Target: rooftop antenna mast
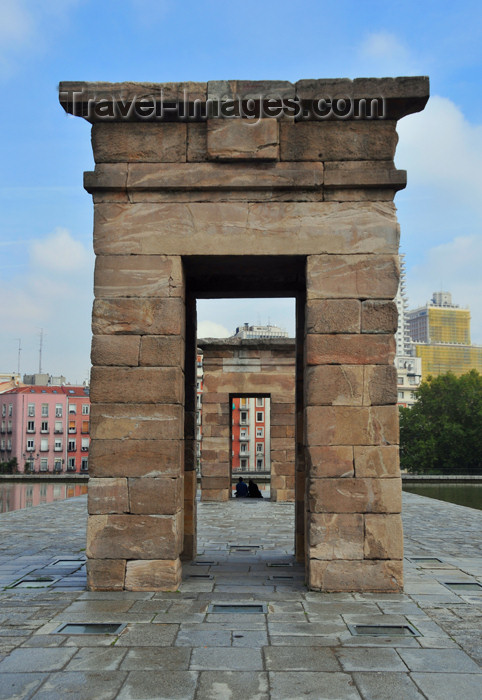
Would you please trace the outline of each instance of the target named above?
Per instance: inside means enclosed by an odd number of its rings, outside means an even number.
[[[42,372],[42,360],[43,340],[43,328],[41,328],[40,331],[39,353],[39,374],[43,373]]]
[[[21,350],[22,350],[21,345],[21,339],[19,338],[15,339],[18,341],[18,353],[17,372],[19,376],[20,374],[20,368]]]

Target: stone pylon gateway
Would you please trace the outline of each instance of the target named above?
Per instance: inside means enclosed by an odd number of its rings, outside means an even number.
[[[401,484],[397,456],[398,431],[394,364],[399,234],[393,197],[405,184],[405,171],[395,170],[396,122],[405,115],[422,110],[428,98],[428,78],[275,81],[145,84],[61,83],[59,100],[66,111],[91,121],[95,171],[85,174],[85,186],[94,198],[95,300],[93,309],[91,467],[87,553],[90,589],[163,590],[177,588],[181,578],[181,559],[196,556],[196,534],[194,453],[196,298],[256,296],[291,296],[297,299],[296,458],[296,557],[305,561],[307,582],[310,589],[333,591],[398,591],[402,586]]]

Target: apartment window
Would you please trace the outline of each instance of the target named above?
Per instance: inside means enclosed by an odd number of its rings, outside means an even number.
[[[240,447],[240,451],[244,453],[247,451],[247,447],[246,443],[241,443]]]
[[[0,444],[0,448],[3,452],[5,449],[5,439],[2,439]]]
[[[256,466],[258,471],[261,471],[263,468],[263,459],[259,458],[258,458],[256,462]]]
[[[263,443],[256,443],[256,452],[258,453],[263,452]]]
[[[2,416],[6,416],[6,404],[2,404]]]
[[[256,437],[259,438],[263,438],[264,436],[264,428],[262,427],[257,427],[256,430]]]
[[[416,396],[415,392],[411,391],[413,392],[410,392],[410,397],[411,399],[415,399],[416,397]]]
[[[241,458],[240,463],[241,468],[247,468],[248,464],[248,460],[246,459],[242,459]]]
[[[1,426],[1,432],[5,433],[6,431],[6,425],[5,421],[2,421]]]
[[[398,399],[403,399],[404,397],[404,393],[403,391],[399,391],[398,394]]]
[[[76,405],[74,404],[69,404],[68,410],[69,414],[76,414]]]
[[[417,383],[417,381],[415,377],[409,377],[408,382],[409,380],[409,385],[416,385]]]
[[[63,413],[63,409],[62,404],[56,404],[55,409],[55,416],[58,417],[62,417]]]
[[[199,409],[202,405],[202,398],[200,394],[198,394],[196,398],[196,404]]]
[[[256,400],[256,406],[259,407],[263,407],[264,405],[264,398],[260,397],[257,397]]]
[[[58,473],[61,472],[62,472],[62,459],[58,458],[57,457],[54,461],[54,472]]]
[[[48,421],[42,421],[41,424],[41,432],[44,433],[48,433]]]
[[[76,462],[75,457],[69,457],[68,460],[67,470],[70,471],[75,471],[76,467]]]
[[[90,411],[90,405],[88,404],[82,404],[82,415],[89,415]]]
[[[28,441],[27,439],[27,451],[29,451],[33,452],[34,450],[34,441],[33,439],[29,439]]]
[[[88,437],[86,438],[82,438],[81,447],[82,451],[88,451],[89,447],[89,439]]]
[[[9,404],[8,409],[8,415],[11,416],[12,416],[13,410],[13,404]]]
[[[247,412],[245,411],[241,411],[240,414],[240,421],[242,424],[246,424],[247,422]]]
[[[397,379],[397,381],[399,385],[403,385],[404,383],[404,377],[402,376],[398,376]]]
[[[28,416],[30,417],[34,417],[35,415],[35,404],[29,403],[28,406]]]
[[[62,440],[60,439],[55,439],[54,448],[55,451],[61,451],[62,449]]]
[[[12,422],[10,419],[7,424],[7,432],[10,433],[12,432]]]
[[[40,463],[40,471],[43,472],[47,472],[48,470],[48,459],[46,458],[41,458]]]
[[[69,420],[68,428],[68,432],[71,433],[75,433],[76,431],[76,424],[75,420]]]
[[[43,451],[48,451],[48,439],[46,438],[42,438],[40,442],[40,450]]]
[[[89,422],[88,420],[86,421],[82,421],[81,430],[81,432],[85,434],[88,433],[89,433]]]
[[[241,429],[240,432],[240,439],[248,439],[248,431],[245,429]]]
[[[241,398],[240,399],[240,407],[243,408],[248,408],[248,399],[244,397],[243,397]]]
[[[68,442],[68,451],[75,451],[76,449],[76,440],[74,439],[69,439]]]
[[[88,471],[88,458],[84,457],[81,460],[81,471]]]
[[[9,452],[12,448],[12,444],[11,439],[7,439],[7,449]]]
[[[44,417],[48,417],[48,405],[47,403],[43,403],[41,406],[41,416]]]
[[[27,432],[31,433],[35,432],[35,422],[33,421],[27,421]]]
[[[62,421],[55,421],[54,432],[57,433],[63,433],[63,430]]]
[[[263,422],[263,416],[264,416],[263,412],[257,412],[256,415],[256,422]]]

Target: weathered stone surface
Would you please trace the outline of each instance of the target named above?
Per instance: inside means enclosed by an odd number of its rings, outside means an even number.
[[[134,367],[139,364],[140,336],[130,335],[122,336],[100,335],[95,335],[92,337],[91,360],[93,365],[116,366],[129,366]]]
[[[315,559],[310,561],[309,568],[309,588],[329,592],[357,591],[362,592],[400,592],[403,588],[403,561],[373,561],[369,560],[357,561],[344,560],[324,561]]]
[[[201,489],[201,500],[206,501],[225,502],[229,500],[230,496],[228,489],[217,489]]]
[[[113,440],[109,439],[103,440],[96,439],[91,442],[89,457],[89,471],[91,477],[144,477],[177,476],[182,473],[184,460],[183,442],[179,440],[133,440],[125,439]]]
[[[183,407],[178,404],[106,404],[94,403],[91,407],[90,435],[94,439],[164,440],[181,439],[184,435]]]
[[[399,281],[399,264],[397,256],[385,255],[362,255],[347,254],[343,255],[314,255],[309,257],[307,263],[307,294],[309,299],[332,297],[337,298],[386,299],[393,299],[397,292]]]
[[[391,335],[362,335],[348,334],[330,335],[326,334],[322,335],[309,334],[306,339],[306,359],[308,365],[331,364],[357,364],[361,365],[370,364],[393,364],[396,348],[395,338]]]
[[[396,122],[384,120],[366,121],[360,120],[355,122],[351,121],[336,120],[332,121],[302,121],[298,122],[286,121],[280,122],[280,160],[285,161],[304,161],[385,160],[393,160],[398,139],[396,132]]]
[[[306,449],[307,472],[310,477],[342,477],[347,478],[354,476],[353,447],[349,446],[336,446],[332,447],[320,446],[311,446]]]
[[[224,476],[213,477],[203,476],[201,482],[201,486],[202,490],[226,489],[229,490],[230,488],[230,484],[229,473]]]
[[[126,565],[126,561],[122,559],[88,559],[86,564],[87,574],[87,589],[93,591],[108,591],[123,590],[125,577]]]
[[[179,515],[91,515],[88,520],[87,531],[87,557],[97,559],[103,558],[108,559],[174,559],[179,555],[182,533],[182,526]]]
[[[141,337],[139,363],[142,366],[153,366],[157,367],[176,366],[184,368],[184,341],[180,336],[154,335],[146,335]]]
[[[398,444],[398,414],[396,406],[355,407],[336,406],[309,406],[306,410],[306,433],[310,445],[367,445]]]
[[[363,405],[379,405],[396,404],[397,400],[397,373],[394,365],[377,365],[373,366],[365,365],[364,371]]]
[[[354,161],[328,162],[325,166],[325,175],[324,182],[326,188],[375,188],[379,189],[386,188],[394,192],[406,187],[406,171],[396,169],[392,161],[375,161],[366,160],[362,161]]]
[[[395,333],[398,325],[398,311],[395,303],[390,301],[369,300],[362,302],[361,308],[361,333]]]
[[[338,405],[361,406],[363,395],[363,376],[364,370],[363,366],[347,365],[320,365],[307,368],[305,374],[305,387],[306,405]]]
[[[95,205],[94,220],[94,246],[96,254],[231,255],[251,254],[254,249],[257,255],[304,255],[339,254],[343,256],[343,271],[332,271],[336,283],[330,282],[334,292],[326,295],[319,282],[314,288],[320,293],[311,293],[313,279],[308,277],[309,297],[314,298],[328,296],[336,297],[393,298],[397,291],[398,279],[391,294],[392,284],[378,282],[385,266],[393,271],[398,259],[393,256],[376,264],[374,253],[382,255],[398,253],[399,234],[393,202],[338,203],[334,202],[274,202],[252,203],[240,202],[196,203],[143,203],[131,204],[104,203]],[[358,276],[359,283],[345,284],[347,263],[350,270],[357,262],[360,269]],[[355,254],[365,254],[362,260],[354,260]],[[352,254],[345,256],[347,249]],[[365,278],[368,285],[362,286]]]
[[[291,98],[295,98],[295,87],[291,82],[282,80],[216,80],[207,82],[207,92],[208,98],[214,102],[233,101],[240,101],[247,102],[249,99],[255,101],[272,99],[277,100]]]
[[[137,162],[186,162],[186,123],[131,123],[125,122],[123,123],[113,123],[95,124],[92,129],[92,144],[96,163]]]
[[[90,477],[88,489],[88,514],[104,514],[115,513],[120,514],[129,512],[129,503],[127,485],[127,479],[123,478],[96,478]]]
[[[184,284],[181,258],[177,256],[147,255],[106,255],[96,257],[94,277],[94,293],[96,298],[137,297],[184,297]]]
[[[182,572],[182,567],[179,558],[171,560],[148,560],[128,561],[127,564],[125,582],[125,589],[133,591],[170,591],[177,590],[181,582]]]
[[[187,127],[187,162],[203,162],[207,160],[207,126],[206,122],[202,122],[198,123],[194,122],[188,122]]]
[[[267,118],[258,120],[238,119],[210,119],[207,123],[207,152],[209,160],[260,160],[269,161],[278,160],[279,152],[278,120]]]
[[[375,477],[379,478],[386,477],[397,477],[400,475],[399,460],[399,450],[398,445],[382,445],[378,446],[354,446],[355,475],[358,477]]]
[[[98,299],[93,302],[92,330],[94,334],[109,334],[162,335],[182,335],[184,330],[184,301],[180,298],[133,298],[129,299],[123,298]]]
[[[184,376],[182,370],[177,367],[139,367],[133,368],[93,367],[91,373],[91,402],[114,403],[156,403],[171,404],[182,403],[184,395]]]
[[[310,479],[309,484],[309,510],[313,513],[401,513],[401,480],[396,478],[390,479],[344,478],[340,479],[333,478],[329,479]]]
[[[308,554],[310,559],[320,559],[324,560],[341,559],[346,560],[363,558],[364,528],[363,514],[354,513],[343,514],[323,513],[311,513],[308,518],[308,539],[309,543]]]
[[[403,559],[403,542],[402,519],[400,514],[365,514],[365,531],[364,554],[365,559]]]
[[[309,300],[306,305],[306,329],[307,333],[317,334],[322,333],[360,333],[360,320],[361,304],[359,300],[355,299],[325,299],[323,300]]]
[[[182,507],[183,493],[183,479],[180,477],[170,477],[152,478],[145,477],[141,478],[128,478],[129,504],[130,512],[136,514],[153,514],[168,515],[177,513]]]

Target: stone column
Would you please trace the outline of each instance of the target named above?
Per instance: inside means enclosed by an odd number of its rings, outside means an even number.
[[[309,481],[307,490],[308,578],[310,588],[331,591],[396,591],[402,588],[402,558],[401,487],[398,463],[398,422],[395,368],[393,364],[395,349],[394,333],[397,325],[397,313],[393,298],[397,292],[399,277],[398,256],[377,254],[369,255],[314,255],[307,258],[306,350],[305,365],[305,439]]]

